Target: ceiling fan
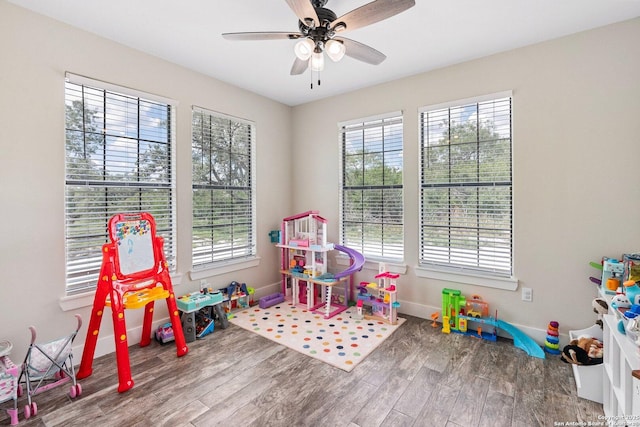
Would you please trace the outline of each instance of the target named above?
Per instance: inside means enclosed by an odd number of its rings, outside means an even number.
[[[285,0],[299,20],[298,24],[299,32],[238,32],[221,34],[227,40],[276,40],[281,39],[298,40],[294,49],[296,56],[290,74],[295,75],[301,74],[310,66],[313,71],[321,71],[324,67],[324,53],[335,62],[339,61],[345,55],[369,64],[378,65],[387,58],[384,54],[369,46],[341,36],[345,33],[389,18],[406,10],[415,5],[415,0],[378,0],[370,2],[339,17],[332,11],[324,7],[328,0]]]

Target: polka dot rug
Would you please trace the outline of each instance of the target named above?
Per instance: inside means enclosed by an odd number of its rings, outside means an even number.
[[[321,314],[313,313],[303,308],[285,302],[262,310],[257,306],[235,312],[230,322],[234,324],[306,355],[324,362],[343,370],[349,372],[397,329],[406,320],[399,317],[396,325],[391,325],[379,320],[358,320],[351,317],[356,311],[353,307],[326,320]]]

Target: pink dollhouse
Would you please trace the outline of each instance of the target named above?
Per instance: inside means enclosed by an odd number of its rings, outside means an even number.
[[[372,282],[373,283],[361,282],[360,287],[360,295],[358,295],[358,303],[362,302],[361,306],[367,306],[369,312],[364,317],[370,319],[377,319],[393,325],[397,324],[397,308],[401,305],[397,300],[397,290],[396,279],[399,278],[399,274],[388,272],[384,263],[379,263],[379,272],[375,277],[378,283]]]
[[[277,246],[281,249],[281,277],[282,295],[295,305],[301,305],[312,311],[316,311],[328,318],[347,309],[350,298],[350,276],[356,271],[360,270],[365,261],[363,256],[355,250],[327,242],[327,221],[319,215],[318,211],[308,211],[283,219],[280,234],[280,242]],[[334,274],[328,272],[328,252],[335,249],[343,252],[349,256],[352,262],[347,270]]]

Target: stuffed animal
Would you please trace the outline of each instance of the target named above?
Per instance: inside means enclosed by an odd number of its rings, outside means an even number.
[[[563,348],[561,359],[562,360],[568,363],[583,365],[593,365],[602,363],[603,359],[603,346],[601,342],[594,338],[586,336],[582,336],[577,339],[572,340],[569,344]]]
[[[596,323],[602,328],[603,327],[602,316],[608,313],[609,307],[607,301],[603,298],[595,298],[592,302],[593,311],[597,314],[597,319]]]

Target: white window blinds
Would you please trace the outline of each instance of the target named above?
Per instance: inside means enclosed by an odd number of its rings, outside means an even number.
[[[192,115],[192,168],[193,190],[193,226],[192,261],[194,269],[208,268],[217,262],[241,259],[256,255],[255,232],[255,204],[254,200],[253,161],[254,125],[247,121],[200,109],[194,107]]]
[[[402,260],[404,255],[403,222],[403,123],[401,113],[395,113],[381,118],[367,119],[340,125],[340,133],[342,157],[341,228],[341,238],[342,244],[357,250],[366,256],[397,261]]]
[[[69,77],[65,85],[66,138],[65,223],[66,255],[66,287],[68,296],[96,288],[102,257],[102,245],[108,241],[107,222],[112,215],[123,212],[149,212],[156,220],[158,234],[163,236],[166,256],[171,268],[175,268],[174,226],[175,180],[172,157],[174,110],[171,104],[144,99],[144,95],[134,96],[129,88],[118,93],[111,84],[109,90],[102,88],[100,82],[82,78],[80,83]]]
[[[421,146],[421,210],[420,263],[424,266],[434,266],[507,277],[512,275],[512,190],[512,107],[511,96],[504,96],[440,108],[424,108],[420,114]]]

